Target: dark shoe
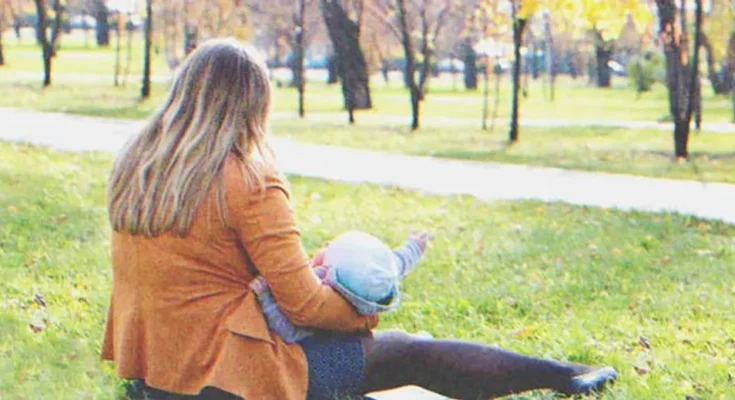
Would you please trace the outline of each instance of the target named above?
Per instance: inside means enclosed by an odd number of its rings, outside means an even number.
[[[615,369],[611,367],[595,368],[583,374],[576,375],[571,378],[568,389],[564,391],[564,394],[569,396],[577,394],[581,394],[586,395],[602,391],[605,387],[607,385],[614,383],[618,376],[618,375]]]

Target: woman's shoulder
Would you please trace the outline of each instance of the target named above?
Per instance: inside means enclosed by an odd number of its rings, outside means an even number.
[[[227,191],[255,194],[262,190],[266,190],[270,188],[279,188],[290,194],[288,180],[277,168],[273,163],[268,163],[259,159],[245,160],[236,154],[231,153],[226,159],[222,169],[225,187]]]

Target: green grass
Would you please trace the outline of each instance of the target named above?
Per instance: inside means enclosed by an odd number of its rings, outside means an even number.
[[[433,126],[411,134],[407,128],[376,124],[368,125],[346,126],[335,121],[275,121],[273,129],[276,135],[303,141],[342,146],[447,158],[556,167],[579,170],[612,172],[657,177],[735,183],[735,135],[711,134],[704,133],[692,135],[690,147],[691,157],[689,163],[677,164],[672,162],[673,142],[670,132],[651,130],[635,130],[597,127],[555,128],[525,128],[521,130],[521,141],[509,147],[507,140],[507,130],[505,125],[496,128],[495,132],[488,132],[467,126],[445,127]]]
[[[343,114],[315,116],[303,121],[283,117],[294,97],[292,90],[282,89],[276,92],[276,116],[273,120],[273,131],[276,136],[309,142],[410,154],[481,161],[489,161],[557,167],[581,170],[600,171],[679,179],[735,183],[735,135],[701,133],[692,135],[690,149],[692,156],[690,162],[682,165],[672,163],[673,142],[671,133],[666,131],[592,127],[548,128],[522,128],[520,143],[507,147],[507,125],[504,121],[491,132],[483,131],[473,121],[453,124],[434,120],[427,121],[420,132],[411,134],[407,128],[408,122],[389,120],[378,110],[357,115],[358,122],[356,126],[347,125]],[[118,88],[97,84],[58,84],[44,91],[35,84],[9,82],[0,74],[0,87],[4,87],[10,95],[0,97],[0,106],[14,107],[95,116],[138,119],[150,115],[161,102],[166,90],[165,85],[154,85],[153,99],[143,102],[139,100],[137,86]],[[329,105],[328,95],[322,103]]]
[[[380,328],[401,328],[409,331],[426,330],[435,336],[485,342],[531,355],[616,366],[622,377],[606,399],[681,399],[688,395],[704,399],[729,399],[733,391],[735,348],[735,317],[732,312],[735,295],[735,226],[666,214],[657,215],[532,202],[480,202],[468,197],[424,196],[402,190],[365,185],[353,186],[292,177],[295,207],[307,248],[312,251],[323,241],[346,229],[356,228],[372,232],[393,245],[398,245],[412,228],[430,228],[436,237],[425,260],[404,283],[404,303],[398,312],[384,316]],[[109,232],[104,205],[104,182],[111,160],[108,155],[63,153],[21,145],[0,143],[0,298],[0,392],[3,398],[56,399],[112,398],[121,391],[109,365],[97,361],[110,287]],[[548,394],[532,394],[523,398],[548,399]],[[39,293],[45,300],[45,307],[33,298]],[[640,345],[645,337],[651,348]]]
[[[587,78],[571,79],[560,76],[556,90],[556,100],[552,102],[545,99],[542,79],[530,81],[529,97],[523,100],[521,117],[531,119],[569,119],[577,121],[655,121],[667,114],[667,94],[663,85],[656,85],[653,91],[637,99],[633,90],[627,87],[627,78],[615,77],[613,89],[597,89],[587,85]],[[79,99],[72,98],[50,104],[45,100],[33,107],[47,110],[64,109],[68,112],[88,113],[111,108],[117,102],[112,98],[121,97],[124,102],[136,96],[139,84],[137,76],[141,72],[142,58],[142,38],[138,32],[134,37],[131,70],[131,88],[124,90],[112,88],[115,55],[114,44],[108,49],[97,48],[92,37],[88,48],[79,32],[71,36],[61,36],[61,48],[54,62],[55,88],[50,90],[49,98],[54,98],[56,93],[66,93],[71,87],[91,92]],[[40,81],[34,74],[40,74],[42,70],[40,51],[33,39],[27,35],[19,43],[8,30],[4,36],[5,50],[8,65],[0,68],[0,92],[22,99],[27,96],[31,88],[37,88]],[[434,117],[465,118],[480,122],[483,104],[481,90],[470,92],[462,90],[461,75],[455,84],[450,77],[430,80],[430,92],[422,106],[424,115]],[[409,96],[397,76],[387,85],[376,75],[371,82],[375,109],[371,113],[378,117],[386,115],[410,116]],[[341,91],[338,85],[328,86],[320,82],[310,82],[307,89],[307,113],[343,114]],[[729,98],[713,95],[709,87],[704,88],[704,116],[706,122],[728,122],[733,118]],[[510,91],[509,78],[504,76],[500,88],[498,118],[507,119],[510,114]],[[279,92],[277,111],[292,111],[296,109],[296,98],[294,90],[283,90]],[[161,52],[153,58],[153,75],[168,77],[171,73]],[[83,99],[99,96],[99,104],[82,106]],[[103,115],[129,116],[126,110],[118,114],[111,111]],[[12,99],[4,98],[0,104],[6,106],[12,104]],[[138,115],[145,115],[150,107],[142,106]],[[85,84],[84,79],[95,80]]]
[[[377,79],[373,84],[374,109],[357,113],[357,127],[346,126],[339,87],[311,81],[307,90],[307,122],[282,117],[286,113],[293,116],[297,99],[295,90],[287,88],[276,88],[273,126],[275,135],[310,142],[421,155],[481,161],[491,161],[716,182],[735,182],[735,135],[694,134],[691,141],[692,160],[682,166],[671,162],[673,147],[671,133],[663,131],[602,128],[522,128],[520,143],[511,147],[506,146],[508,99],[507,82],[502,85],[499,121],[493,133],[479,130],[482,101],[479,94],[452,90],[451,81],[433,81],[432,90],[423,104],[424,128],[419,133],[409,134],[407,129],[409,116],[408,97],[398,80],[387,87]],[[28,80],[27,72],[40,70],[40,59],[35,44],[27,39],[20,43],[6,35],[7,73],[0,74],[0,106],[119,118],[144,118],[154,111],[166,94],[167,84],[153,84],[153,99],[139,101],[139,81],[133,80],[125,87],[112,87],[112,50],[85,46],[79,37],[64,37],[56,65],[57,80],[50,89],[42,90],[37,82]],[[524,101],[521,117],[531,119],[570,119],[576,121],[606,121],[655,120],[666,112],[666,94],[661,86],[637,100],[631,90],[621,86],[622,79],[617,80],[618,86],[607,91],[588,87],[583,82],[560,79],[556,102],[543,100],[541,82],[532,84],[530,97]],[[725,121],[729,119],[730,107],[728,100],[705,94],[705,121]],[[169,72],[160,55],[154,65],[154,73],[166,76]],[[95,79],[84,81],[79,75],[83,72]],[[140,55],[139,39],[134,47],[134,53]]]

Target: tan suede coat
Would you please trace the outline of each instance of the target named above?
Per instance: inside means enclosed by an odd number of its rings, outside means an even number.
[[[102,349],[102,359],[113,360],[119,377],[144,379],[151,387],[182,394],[197,394],[203,386],[214,386],[248,399],[302,400],[306,395],[308,370],[303,352],[297,344],[287,345],[269,331],[255,298],[247,284],[259,273],[266,279],[282,309],[294,323],[302,326],[347,332],[367,331],[377,325],[377,317],[361,317],[340,295],[317,278],[302,247],[290,203],[290,195],[283,178],[269,173],[265,197],[255,196],[245,183],[241,162],[234,155],[229,157],[222,169],[230,222],[224,227],[216,212],[206,211],[216,198],[214,189],[199,209],[190,233],[184,238],[167,235],[151,238],[113,232],[112,241],[113,279],[111,301]]]

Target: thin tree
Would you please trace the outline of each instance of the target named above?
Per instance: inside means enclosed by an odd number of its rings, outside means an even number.
[[[132,16],[132,12],[127,13],[126,34],[126,56],[125,71],[123,75],[123,81],[122,83],[124,87],[127,86],[127,81],[130,74],[130,69],[132,61],[132,49],[133,33]]]
[[[145,39],[144,60],[143,71],[143,79],[141,91],[141,96],[144,100],[150,97],[151,89],[151,55],[152,39],[153,23],[152,19],[153,15],[152,4],[152,0],[146,0]]]
[[[442,6],[438,8],[438,15],[432,25],[432,19],[429,14],[437,9],[432,0],[422,1],[419,10],[421,29],[421,37],[420,50],[423,60],[418,78],[416,76],[417,68],[416,55],[412,35],[413,30],[410,23],[405,0],[396,0],[399,30],[401,34],[401,40],[406,62],[404,77],[405,83],[409,90],[412,110],[412,117],[411,130],[416,131],[420,125],[420,103],[424,98],[427,83],[429,78],[436,38],[440,33],[451,6],[450,2],[445,0]]]
[[[521,72],[521,62],[522,62],[520,50],[522,45],[522,40],[528,20],[519,13],[519,0],[512,0],[511,4],[514,53],[514,61],[512,73],[512,105],[510,126],[509,139],[511,143],[518,142],[519,130],[518,126],[519,116],[519,96]]]
[[[305,112],[305,87],[304,64],[304,45],[306,4],[306,0],[299,0],[297,13],[294,17],[296,27],[294,35],[294,41],[295,57],[294,61],[295,65],[294,70],[294,82],[298,92],[298,113],[300,118],[304,118]]]
[[[549,100],[554,102],[555,96],[555,72],[554,63],[553,40],[551,25],[551,12],[547,10],[544,14],[545,49],[546,75],[548,80]]]
[[[5,27],[7,15],[7,10],[10,6],[4,1],[0,1],[0,66],[5,65],[4,50],[3,52],[2,32],[7,28]]]
[[[693,55],[690,60],[689,36],[687,31],[686,14],[686,0],[681,0],[680,10],[678,9],[676,0],[656,0],[658,11],[660,28],[659,32],[664,48],[666,63],[666,81],[668,86],[670,111],[674,121],[674,152],[677,160],[686,160],[688,156],[688,147],[691,119],[695,103],[695,96],[699,74],[698,66],[699,62],[699,49],[701,41],[702,9],[702,0],[695,0],[695,25]]]
[[[45,0],[34,0],[37,13],[37,24],[36,29],[37,39],[41,45],[44,70],[43,87],[47,87],[51,85],[52,64],[52,60],[61,30],[62,8],[59,0],[55,0],[53,4],[54,14],[55,12],[50,39],[47,32],[48,20],[47,4]]]
[[[121,58],[122,39],[121,38],[122,25],[123,25],[122,13],[118,11],[116,14],[116,26],[115,35],[116,39],[115,54],[115,61],[114,82],[114,86],[117,87],[120,85]]]

